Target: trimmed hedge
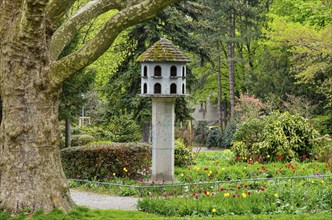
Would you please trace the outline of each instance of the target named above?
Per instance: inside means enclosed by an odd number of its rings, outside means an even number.
[[[152,156],[151,151],[151,145],[143,143],[113,143],[106,145],[97,145],[66,148],[61,150],[61,156],[63,168],[67,178],[86,179],[95,179],[100,180],[112,175],[115,173],[117,177],[129,176],[134,177],[151,165],[151,160]],[[126,168],[127,172],[123,169]]]

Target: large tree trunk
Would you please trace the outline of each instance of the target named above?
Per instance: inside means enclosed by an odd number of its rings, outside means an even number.
[[[24,15],[20,12],[19,1],[11,1],[6,4],[6,10],[0,10],[1,19],[0,30],[1,41],[0,46],[0,94],[2,101],[2,119],[0,127],[0,209],[4,209],[11,213],[15,214],[22,210],[33,212],[43,208],[47,213],[56,207],[66,211],[70,210],[74,205],[69,192],[69,188],[61,165],[59,148],[58,115],[59,88],[50,85],[47,73],[49,61],[47,25],[44,17],[37,13]],[[35,2],[33,9],[39,10],[43,7],[42,2]],[[21,28],[23,24],[28,24],[25,28]]]
[[[68,185],[61,165],[59,148],[60,144],[58,129],[58,107],[59,93],[62,83],[74,73],[92,63],[108,49],[116,38],[124,29],[155,16],[158,11],[177,1],[175,0],[141,0],[125,1],[111,0],[91,1],[68,20],[54,33],[52,27],[57,27],[63,16],[76,0],[26,0],[4,1],[0,0],[0,95],[2,102],[2,115],[0,129],[0,210],[4,209],[14,214],[22,210],[33,212],[42,208],[46,213],[56,208],[68,211],[75,205],[70,197]],[[107,21],[96,36],[80,49],[57,61],[58,56],[82,27],[99,15],[111,9],[116,9],[120,11]],[[52,53],[51,44],[56,48],[60,48]]]
[[[16,213],[24,209],[33,212],[39,209],[43,209],[47,212],[57,207],[66,211],[75,206],[69,194],[67,181],[63,172],[60,159],[59,144],[59,137],[57,125],[57,110],[58,108],[57,93],[51,93],[44,90],[40,90],[31,83],[25,83],[23,79],[3,88],[12,94],[3,96],[3,119],[0,129],[0,153],[0,207],[12,213]]]

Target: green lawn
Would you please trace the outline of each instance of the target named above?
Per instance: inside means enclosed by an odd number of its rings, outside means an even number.
[[[74,210],[73,210],[67,215],[58,210],[56,210],[48,214],[44,214],[40,212],[37,213],[32,216],[26,216],[22,214],[16,217],[11,217],[6,213],[0,211],[0,220],[21,220],[25,219],[34,220],[94,220],[117,219],[147,219],[151,220],[156,219],[207,219],[213,216],[202,218],[198,217],[170,218],[165,217],[146,213],[137,211],[111,210],[92,210],[82,207],[80,207]],[[306,214],[294,215],[288,215],[284,214],[276,215],[255,215],[233,216],[223,216],[213,217],[213,219],[233,220],[245,220],[249,219],[256,220],[262,219],[295,220],[323,220],[332,218],[332,213],[328,214],[320,214],[310,215]]]

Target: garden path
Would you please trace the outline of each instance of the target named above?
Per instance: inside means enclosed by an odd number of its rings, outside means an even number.
[[[92,209],[111,209],[132,210],[137,210],[136,206],[138,199],[139,198],[129,197],[123,197],[106,195],[98,194],[90,192],[83,191],[72,189],[70,189],[70,191],[72,198],[76,204],[81,206],[85,206]]]
[[[133,210],[137,210],[136,206],[138,199],[139,198],[131,197],[125,197],[105,195],[89,192],[72,189],[70,189],[70,191],[72,198],[76,204],[81,206],[85,206],[92,209],[110,209]],[[196,152],[198,151],[203,152],[207,152],[220,151],[220,149],[209,149],[205,147],[194,147],[192,152]]]

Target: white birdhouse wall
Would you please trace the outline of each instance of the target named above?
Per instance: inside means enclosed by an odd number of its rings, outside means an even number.
[[[157,95],[177,96],[186,94],[186,67],[184,63],[154,63],[141,63],[141,95],[154,95],[159,96]]]

